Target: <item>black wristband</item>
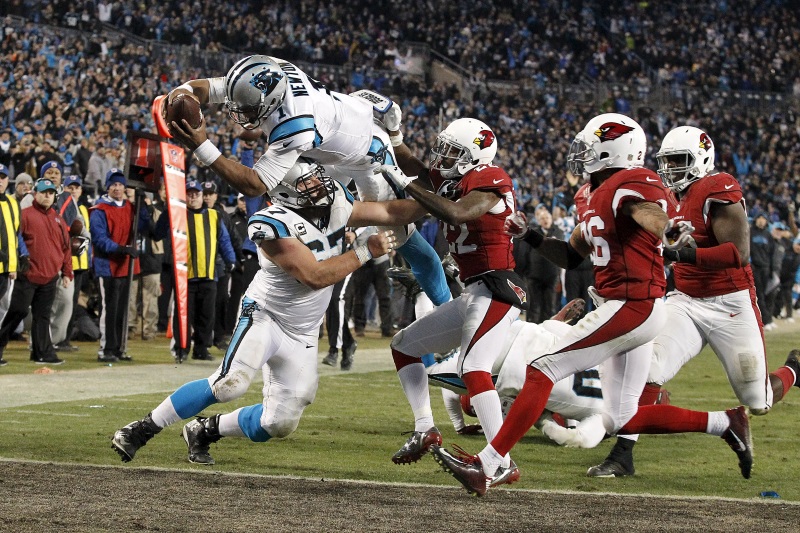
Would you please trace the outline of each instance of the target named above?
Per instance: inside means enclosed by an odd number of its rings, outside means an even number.
[[[523,240],[533,248],[537,248],[541,245],[545,238],[542,234],[532,229],[528,229],[526,233],[523,237]]]
[[[694,248],[686,247],[676,251],[667,249],[663,249],[663,257],[668,260],[674,262],[679,262],[692,264],[696,264],[696,249]]]

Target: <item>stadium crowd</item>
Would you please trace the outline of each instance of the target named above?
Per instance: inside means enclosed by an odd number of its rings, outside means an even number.
[[[688,4],[623,2],[610,6],[590,1],[575,3],[542,0],[535,6],[516,0],[503,9],[490,3],[453,2],[431,14],[425,4],[402,5],[392,0],[331,5],[310,1],[264,5],[246,0],[221,6],[203,0],[187,7],[181,2],[48,2],[35,9],[18,0],[3,4],[0,14],[27,18],[4,20],[0,48],[0,162],[17,185],[39,176],[45,162],[57,161],[65,176],[81,177],[86,206],[105,193],[108,172],[124,165],[126,133],[153,130],[150,108],[153,98],[198,75],[200,69],[186,68],[178,52],[156,62],[151,60],[152,45],[101,29],[112,26],[144,38],[207,50],[264,51],[288,59],[316,63],[308,70],[333,89],[348,92],[367,86],[391,95],[403,107],[406,143],[423,158],[444,123],[469,115],[491,124],[499,139],[497,162],[513,178],[520,206],[532,216],[542,205],[560,219],[568,212],[574,187],[565,180],[565,149],[577,129],[599,110],[631,114],[648,134],[650,166],[663,135],[678,123],[707,129],[717,145],[717,168],[738,177],[753,221],[763,214],[779,239],[789,239],[780,246],[790,256],[797,230],[793,223],[800,179],[800,122],[796,105],[766,113],[710,96],[700,101],[677,89],[671,107],[653,108],[636,101],[635,90],[613,95],[598,109],[592,103],[572,100],[558,91],[558,83],[609,81],[635,87],[655,82],[674,87],[773,91],[799,96],[800,81],[785,74],[796,71],[797,13],[784,9],[786,2],[743,1],[734,11],[726,1],[713,4],[700,16],[690,16]],[[401,61],[408,41],[421,42],[475,74],[467,91],[390,71]],[[240,157],[248,148],[221,109],[206,115],[209,137],[226,156]],[[536,90],[499,92],[485,79],[533,79]],[[214,180],[210,172],[190,160],[188,176],[202,182]],[[237,192],[220,182],[220,202],[233,208]],[[770,270],[780,275],[783,259],[770,254]],[[264,151],[263,140],[255,144],[255,159]],[[323,64],[346,65],[345,69],[327,69]],[[727,54],[708,53],[723,48]]]

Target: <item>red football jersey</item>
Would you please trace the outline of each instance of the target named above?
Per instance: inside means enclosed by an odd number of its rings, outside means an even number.
[[[582,236],[592,248],[591,258],[594,266],[595,286],[601,296],[608,299],[644,300],[662,297],[665,293],[666,283],[660,249],[661,239],[640,227],[630,216],[623,214],[622,205],[629,201],[653,201],[666,210],[667,204],[667,190],[656,173],[644,168],[619,171],[591,192],[584,186],[576,193],[575,200]]]
[[[431,180],[439,195],[455,200],[464,196],[473,190],[492,191],[498,194],[498,203],[486,213],[475,219],[456,227],[439,221],[449,245],[450,252],[460,269],[460,277],[463,282],[471,277],[493,270],[513,270],[515,266],[511,237],[504,232],[505,218],[516,210],[512,180],[503,169],[493,165],[481,165],[469,171],[458,181],[443,179],[437,170],[430,171]]]
[[[714,203],[727,204],[740,203],[746,212],[746,208],[741,189],[737,180],[731,174],[720,172],[702,178],[691,184],[684,192],[678,204],[670,206],[670,217],[679,220],[688,220],[695,228],[693,236],[698,248],[709,248],[719,244],[712,231],[711,207]],[[721,269],[706,268],[687,263],[675,263],[673,267],[676,288],[690,296],[699,298],[712,297],[752,288],[754,284],[752,271],[749,264],[745,267]]]

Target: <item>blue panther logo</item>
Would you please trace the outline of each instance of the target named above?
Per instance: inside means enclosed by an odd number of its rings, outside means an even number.
[[[264,70],[254,75],[250,81],[250,84],[259,90],[265,95],[270,94],[277,86],[283,78],[281,74],[267,70]]]

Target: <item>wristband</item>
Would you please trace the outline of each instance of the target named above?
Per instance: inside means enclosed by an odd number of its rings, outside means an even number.
[[[528,244],[534,248],[538,248],[543,242],[545,237],[540,233],[532,229],[528,229],[527,233],[521,238]]]
[[[217,147],[213,144],[211,140],[207,139],[199,146],[194,150],[194,155],[200,162],[206,166],[211,166],[222,154]]]
[[[353,249],[362,266],[363,265],[372,259],[372,255],[367,244],[363,244]]]
[[[398,132],[398,135],[390,135],[390,142],[393,147],[395,147],[399,146],[404,143],[403,142],[404,136],[402,132]]]

